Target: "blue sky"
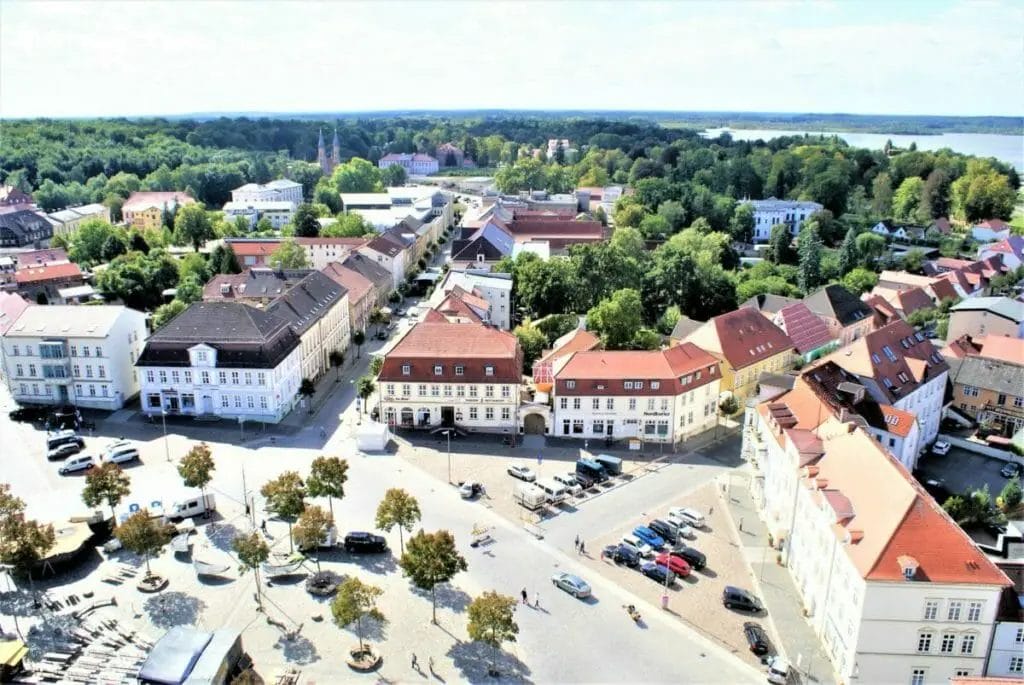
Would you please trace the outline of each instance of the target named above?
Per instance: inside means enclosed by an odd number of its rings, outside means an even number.
[[[168,114],[229,111],[309,112],[390,109],[616,109],[772,111],[987,115],[1024,115],[1024,63],[1021,40],[1024,2],[965,2],[742,1],[637,3],[564,0],[549,2],[262,2],[258,0],[231,2],[53,2],[5,0],[0,4],[0,117]]]

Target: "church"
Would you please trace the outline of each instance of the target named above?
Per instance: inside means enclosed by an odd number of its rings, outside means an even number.
[[[327,154],[324,138],[321,129],[319,133],[317,156],[318,163],[324,175],[330,176],[335,168],[340,164],[340,143],[337,131],[335,128],[332,146],[332,152],[329,158]]]

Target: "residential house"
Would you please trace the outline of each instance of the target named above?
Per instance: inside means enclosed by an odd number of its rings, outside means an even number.
[[[297,206],[303,202],[303,192],[301,184],[288,179],[278,179],[265,184],[249,183],[232,190],[232,201],[236,203],[261,202],[275,201],[282,202],[290,202]]]
[[[477,270],[457,271],[449,270],[437,283],[429,301],[432,307],[441,302],[450,291],[458,287],[485,300],[489,306],[488,316],[489,323],[503,330],[510,330],[512,326],[512,274],[483,272]]]
[[[959,674],[983,675],[1002,594],[1010,582],[891,454],[854,420],[844,420],[808,387],[798,383],[793,390],[748,410],[742,453],[754,463],[753,496],[783,565],[789,568],[806,616],[832,664],[837,682],[940,684]]]
[[[31,301],[35,301],[41,304],[46,304],[59,298],[59,290],[84,285],[85,281],[81,270],[77,264],[69,262],[46,264],[19,269],[15,272],[14,277],[18,292]]]
[[[897,320],[854,341],[848,346],[834,352],[822,360],[833,362],[848,373],[852,374],[878,404],[887,405],[910,412],[916,416],[921,428],[921,445],[930,444],[937,438],[942,411],[949,366],[930,341],[903,320]]]
[[[609,440],[639,438],[647,442],[674,444],[715,426],[718,419],[717,407],[721,377],[718,359],[691,343],[683,343],[665,350],[647,351],[576,351],[554,362],[553,417],[550,432],[561,437],[598,440]]]
[[[216,274],[204,285],[202,299],[206,301],[241,301],[254,306],[265,306],[292,288],[314,271],[310,269],[278,269],[263,266],[248,268],[237,274]]]
[[[763,372],[782,372],[792,368],[796,359],[792,342],[781,329],[757,311],[749,308],[742,308],[713,318],[688,336],[684,341],[692,343],[712,354],[722,362],[720,389],[722,393],[731,393],[741,405],[749,397],[755,395],[758,378]]]
[[[964,335],[975,337],[990,335],[997,335],[1024,338],[1024,303],[1007,297],[978,297],[961,301],[952,307],[950,311],[947,339],[953,340]]]
[[[753,296],[740,305],[741,308],[750,308],[755,309],[760,312],[769,319],[773,319],[775,315],[785,307],[801,301],[797,299],[768,293],[764,293]]]
[[[1011,271],[1019,269],[1024,263],[1024,236],[1010,236],[1000,241],[982,246],[978,249],[978,258],[983,259],[998,255],[1002,257],[1002,262],[1005,268]]]
[[[149,416],[159,416],[163,413],[191,416],[214,416],[246,422],[279,423],[295,406],[302,373],[300,339],[286,320],[265,310],[235,302],[196,302],[152,334],[136,364],[140,375],[142,411]]]
[[[247,200],[226,202],[223,208],[225,219],[230,220],[241,217],[248,221],[250,229],[256,226],[258,221],[265,218],[275,230],[279,230],[293,221],[298,203],[288,200]]]
[[[374,283],[355,270],[338,262],[331,262],[320,271],[344,288],[348,292],[349,314],[349,321],[353,336],[358,331],[366,332],[372,311],[377,304],[374,298]]]
[[[832,334],[823,320],[811,312],[803,302],[795,302],[782,308],[772,318],[773,323],[777,326],[790,338],[797,353],[805,363],[811,362],[838,347],[839,341]]]
[[[895,314],[903,318],[907,318],[916,311],[932,308],[936,306],[931,297],[923,288],[915,287],[903,290],[895,290],[876,286],[872,291],[870,296],[879,298],[889,305]]]
[[[310,269],[322,269],[329,263],[343,260],[356,249],[367,242],[365,238],[299,237],[294,239],[297,245],[304,249]],[[274,238],[226,238],[225,243],[231,246],[241,267],[268,266],[271,255],[281,246],[281,240]]]
[[[754,220],[753,239],[755,243],[765,243],[769,240],[772,227],[780,224],[786,226],[792,235],[798,235],[804,221],[816,212],[823,210],[823,205],[815,202],[803,201],[780,200],[773,197],[764,200],[746,200],[741,203],[751,205],[754,211]]]
[[[19,203],[6,206],[0,206],[0,248],[17,248],[31,246],[38,248],[49,242],[53,235],[53,227],[44,214],[37,211],[29,205]]]
[[[704,322],[698,321],[682,314],[676,322],[670,335],[670,345],[672,346],[680,344],[683,341],[692,333],[702,326]]]
[[[971,236],[973,240],[983,243],[999,241],[1010,237],[1011,231],[1010,225],[1006,222],[1000,219],[988,219],[973,226],[971,230]]]
[[[873,327],[877,329],[902,317],[895,307],[881,294],[873,290],[872,293],[863,297],[864,302],[873,310]]]
[[[405,279],[408,266],[406,261],[408,252],[405,243],[393,235],[383,235],[373,238],[356,250],[365,257],[376,262],[390,273],[392,277],[392,289],[396,289]]]
[[[389,153],[378,160],[378,167],[384,169],[393,165],[398,165],[403,167],[409,176],[426,176],[438,173],[439,167],[438,160],[428,155],[420,153]]]
[[[15,206],[34,206],[34,202],[32,196],[16,187],[8,185],[0,185],[0,207]]]
[[[346,353],[351,337],[350,311],[347,291],[335,281],[319,271],[313,271],[266,306],[266,311],[288,322],[294,333],[300,337],[300,358],[302,378],[316,381],[331,368],[330,357],[332,353]]]
[[[833,284],[824,287],[805,297],[803,301],[809,310],[824,321],[833,337],[839,340],[841,347],[867,335],[873,328],[873,312],[865,303],[841,285]]]
[[[553,370],[555,363],[562,358],[577,352],[597,350],[601,344],[600,338],[592,333],[582,328],[576,328],[554,340],[552,349],[544,351],[538,359],[532,365],[532,379],[536,388],[545,392],[549,391],[554,381]]]
[[[952,228],[949,220],[945,217],[941,217],[934,220],[927,228],[926,237],[931,240],[937,241],[944,237],[949,236],[952,232]]]
[[[9,329],[25,309],[30,306],[29,302],[17,294],[4,292],[0,291],[0,341]],[[0,380],[6,377],[5,346],[0,342]]]
[[[94,203],[77,207],[73,207],[48,214],[48,218],[53,227],[53,235],[67,235],[76,231],[83,221],[90,219],[95,219],[110,223],[111,219],[110,209],[102,204]]]
[[[489,264],[498,262],[505,257],[513,255],[515,242],[513,236],[496,223],[492,221],[471,231],[463,230],[462,237],[453,239],[452,244],[451,255],[452,261],[464,261],[477,264]]]
[[[446,292],[440,302],[431,305],[432,310],[441,313],[448,321],[491,323],[491,305],[489,301],[481,296],[478,292],[468,291],[460,286],[456,286]]]
[[[387,306],[389,297],[393,291],[392,278],[391,272],[387,270],[375,261],[357,252],[353,252],[340,262],[344,268],[354,271],[373,284],[372,297],[370,307],[371,313],[374,308],[382,308]]]
[[[879,222],[872,227],[871,231],[888,239],[893,240],[905,241],[915,240],[919,241],[925,239],[927,227],[908,224],[897,223],[887,219]]]
[[[947,355],[952,392],[952,404],[964,414],[979,423],[990,424],[996,428],[1004,435],[1011,436],[1024,427],[1024,340],[995,335],[989,335],[972,341],[979,350],[960,357]]]
[[[517,338],[509,332],[481,324],[442,321],[439,314],[429,320],[415,324],[385,355],[378,381],[381,393],[382,415],[389,426],[425,428],[456,427],[469,431],[517,433],[519,396],[523,359]]]
[[[1021,564],[1019,560],[996,561],[996,563],[1015,582],[1014,587],[1005,589],[1001,608],[996,623],[986,662],[986,678],[982,678],[977,685],[1019,685],[1024,677],[1024,591],[1022,591]],[[952,683],[957,684],[957,678]]]
[[[145,316],[140,312],[118,305],[76,306],[51,305],[47,306],[32,305],[24,308],[2,334],[3,355],[6,381],[12,396],[18,402],[82,407],[113,411],[121,408],[140,391],[134,364],[141,352],[146,333]]]
[[[125,201],[121,209],[123,222],[128,226],[141,229],[159,229],[162,225],[164,212],[195,203],[194,199],[186,193],[177,191],[138,191],[132,193]]]

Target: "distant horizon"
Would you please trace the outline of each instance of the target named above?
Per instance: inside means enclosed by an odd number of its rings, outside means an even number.
[[[236,113],[351,113],[471,110],[697,112],[794,112],[891,113],[883,116],[1016,117],[1024,115],[1024,62],[1020,58],[1020,27],[1024,25],[1024,4],[1010,0],[905,0],[895,3],[815,0],[639,1],[627,5],[597,0],[545,4],[507,0],[471,3],[446,0],[313,2],[193,0],[78,0],[38,0],[0,4],[0,117],[5,119],[182,117]],[[49,49],[39,49],[43,30]]]

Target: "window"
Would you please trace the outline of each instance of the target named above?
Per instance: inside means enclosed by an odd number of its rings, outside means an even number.
[[[511,410],[507,407],[503,407],[501,411],[501,416],[502,420],[510,420],[511,416]]]
[[[207,362],[207,352],[202,350],[196,351],[196,360],[199,362]]]
[[[443,395],[446,397],[451,397],[452,395],[452,386],[447,384],[443,386]]]
[[[565,383],[566,388],[569,389],[575,389],[576,385],[575,381],[573,380],[567,380]]]
[[[485,420],[494,420],[494,407],[485,407]]]
[[[492,385],[489,385],[485,386],[485,397],[488,398],[493,398],[494,396],[494,386]]]
[[[403,397],[407,397],[411,396],[411,386],[408,384],[403,384],[401,393]]]
[[[89,386],[89,395],[93,398],[96,394],[95,386],[91,384]]]
[[[1004,394],[1000,393],[997,398],[997,403],[998,405],[1003,406],[1006,404],[1007,396],[1008,395]]]
[[[979,394],[979,389],[976,387],[968,385],[963,385],[963,395],[971,397],[977,397]]]
[[[252,385],[252,373],[248,371],[246,371],[244,375],[244,379],[245,385]]]
[[[192,374],[191,370],[184,370],[184,379],[186,384],[192,384]],[[102,378],[104,377],[104,367],[100,365],[99,370],[99,377]]]
[[[919,668],[914,668],[912,672],[910,683],[910,685],[924,685],[925,681],[925,669]]]
[[[241,408],[241,395],[235,395],[234,398],[234,404],[235,408]]]
[[[504,385],[501,388],[501,397],[506,399],[510,397],[510,386]]]
[[[930,632],[927,631],[919,633],[918,638],[917,653],[926,653],[930,652],[932,638],[933,634]]]
[[[258,383],[261,387],[262,386],[266,385],[266,374],[263,372],[259,372],[258,375]]]
[[[70,348],[70,355],[73,357],[77,357],[77,346],[75,345],[71,345]],[[14,354],[17,354],[16,350]]]
[[[576,410],[580,410],[581,408],[581,398],[577,397],[573,398],[573,409]]]
[[[201,371],[201,383],[203,384],[207,384],[207,386],[210,382],[210,377],[209,372],[204,370],[205,371]]]
[[[469,397],[472,398],[476,398],[478,395],[478,387],[475,385],[470,385],[469,388]]]
[[[951,633],[943,633],[940,646],[940,652],[946,654],[952,653],[954,649],[955,639],[955,634]]]
[[[34,364],[28,364],[29,374],[30,377],[36,377],[36,368]],[[87,369],[90,373],[88,374],[91,378],[91,367],[87,367]]]
[[[593,398],[592,401],[592,409],[595,410],[599,410],[600,408],[600,398]]]
[[[606,410],[610,411],[614,410],[614,398],[607,398],[606,401]]]
[[[492,377],[494,374],[494,369],[493,365],[485,365],[484,369],[485,371],[485,376]]]
[[[417,395],[420,397],[425,397],[427,393],[425,384],[419,384],[417,387]]]
[[[1008,665],[1008,672],[1013,673],[1020,673],[1024,672],[1024,656],[1011,656]]]
[[[89,357],[90,355],[90,350],[88,346],[83,345],[82,349],[84,358],[85,357]]]
[[[405,376],[411,375],[411,365],[407,364],[403,364],[401,367],[401,371],[402,375],[407,375]]]
[[[967,621],[972,622],[976,622],[980,621],[982,607],[984,603],[975,601],[969,603],[968,608]]]
[[[648,398],[646,403],[646,407],[647,411],[654,411],[655,407],[655,398]]]
[[[631,412],[636,410],[637,403],[636,398],[629,398],[628,401],[628,408]]]
[[[232,371],[231,374],[231,383],[234,385],[239,385],[240,375],[238,371]]]
[[[969,655],[973,654],[976,640],[976,636],[973,634],[969,634],[962,637],[961,648],[961,655]]]
[[[439,376],[443,375],[443,366],[441,365],[434,365],[433,370],[434,375]]]
[[[430,389],[430,393],[432,397],[440,397],[440,386],[436,384],[432,384]]]
[[[161,384],[165,385],[167,382],[167,375],[166,371],[162,370],[161,370],[157,373],[159,373],[159,380]],[[77,372],[76,370],[76,374],[77,376]]]
[[[146,374],[146,378],[147,382],[151,383],[155,382],[155,375],[153,370],[151,369],[147,369]]]
[[[26,384],[21,382],[20,387],[20,394],[23,395],[27,395],[28,393],[28,389]]]
[[[644,385],[644,381],[635,381],[634,384],[635,389],[639,390],[643,389]]]
[[[634,385],[632,381],[624,381],[623,385],[625,390],[630,390],[634,389]]]
[[[1024,408],[1024,397],[1020,396],[1013,397],[1013,404],[1015,408]]]
[[[469,408],[469,416],[470,420],[477,420],[478,416],[478,408],[474,406]]]
[[[662,420],[657,421],[657,435],[663,438],[668,435],[668,421]]]
[[[254,402],[254,396],[248,394],[247,399],[247,405],[249,409],[253,409],[255,405]]]
[[[223,385],[227,383],[227,376],[225,371],[221,371],[218,373],[219,383],[219,384]]]
[[[461,385],[457,385],[459,386],[456,386],[456,396],[459,397],[464,397],[465,395],[465,386]]]
[[[265,396],[260,396],[260,408],[266,410],[264,409],[268,409],[268,404],[267,397]]]
[[[171,374],[172,382],[176,385],[180,383],[180,374],[178,370],[172,370]],[[91,377],[91,367],[86,366],[87,377]]]
[[[660,387],[660,382],[658,381],[652,381],[650,385],[651,389],[654,390],[658,390]]]
[[[1024,643],[1024,628],[1017,628],[1015,638],[1015,643],[1020,644]]]
[[[567,409],[568,407],[568,399],[564,397],[563,397],[559,399],[559,408],[563,410]]]
[[[660,410],[663,412],[667,412],[669,409],[669,400],[666,398],[662,398],[660,405]],[[691,399],[692,401],[692,396]]]
[[[947,617],[947,621],[959,621],[961,615],[962,601],[951,601],[948,608]]]
[[[23,369],[21,364],[17,364],[16,367],[16,375],[20,377],[21,376],[23,375]]]
[[[584,430],[584,424],[582,419],[575,419],[572,423],[572,430],[573,434],[583,434]]]
[[[955,670],[954,677],[966,677],[971,675],[971,669],[959,668]]]
[[[455,375],[458,376],[463,376],[464,374],[464,366],[460,365],[456,365],[455,368]]]

